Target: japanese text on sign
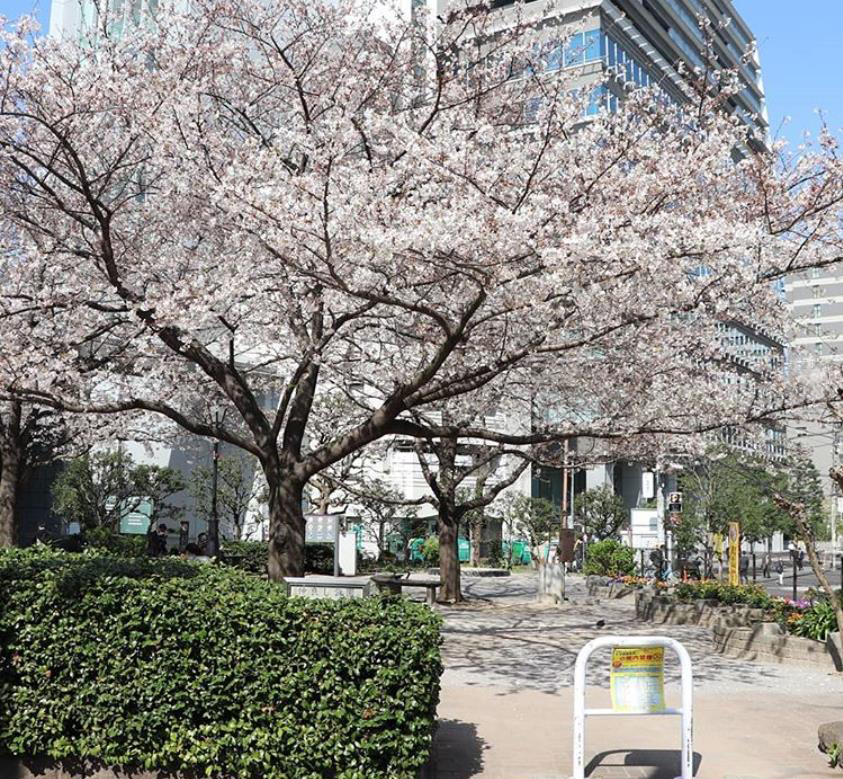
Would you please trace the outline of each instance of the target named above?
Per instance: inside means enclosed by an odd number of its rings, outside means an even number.
[[[663,711],[665,707],[664,686],[664,647],[647,647],[621,648],[615,647],[612,653],[610,680],[612,707],[614,711],[629,713],[649,713]]]

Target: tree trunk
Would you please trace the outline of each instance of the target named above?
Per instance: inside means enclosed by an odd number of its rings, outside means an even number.
[[[440,591],[440,599],[446,602],[455,603],[462,601],[460,577],[460,566],[458,552],[458,521],[447,515],[444,516],[440,508],[438,523],[439,557],[440,576],[442,583]]]
[[[482,530],[479,522],[477,521],[471,523],[469,527],[470,541],[470,564],[475,567],[478,566],[480,557],[480,549]]]
[[[278,464],[264,465],[268,486],[269,544],[268,574],[271,580],[280,581],[287,577],[304,577],[305,559],[305,522],[302,507],[303,489],[304,485],[283,472]]]
[[[4,446],[2,450],[2,468],[0,472],[0,548],[14,546],[17,542],[17,504],[19,488],[21,481],[21,462],[19,454],[14,447]]]

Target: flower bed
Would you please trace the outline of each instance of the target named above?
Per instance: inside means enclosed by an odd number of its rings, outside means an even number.
[[[703,600],[725,605],[743,605],[764,611],[765,621],[775,622],[791,634],[824,642],[829,634],[838,631],[833,608],[824,595],[815,591],[809,591],[810,598],[795,600],[769,595],[760,585],[730,585],[714,580],[705,580],[700,582],[683,582],[676,585],[673,593],[678,600],[684,602]]]

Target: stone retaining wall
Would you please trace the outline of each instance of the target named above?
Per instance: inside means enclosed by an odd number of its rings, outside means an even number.
[[[828,670],[843,670],[839,645],[834,638],[835,634],[830,635],[826,642],[822,642],[789,634],[778,623],[765,622],[746,627],[732,627],[717,623],[712,629],[716,652],[725,656],[741,659],[772,663],[780,663],[816,666]]]
[[[505,577],[511,575],[511,571],[504,568],[476,568],[463,565],[460,569],[460,573],[461,577]],[[436,567],[426,569],[426,574],[430,576],[439,576],[440,569]]]
[[[682,602],[646,590],[637,592],[635,597],[636,615],[638,619],[663,624],[692,624],[710,628],[717,624],[729,627],[748,627],[765,619],[766,614],[763,609],[753,608],[742,604],[726,605],[714,600],[699,600],[688,602]]]
[[[589,596],[596,597],[600,599],[621,599],[631,597],[636,593],[636,589],[620,582],[607,577],[597,576],[587,576],[585,580],[586,590]]]
[[[663,624],[691,624],[711,628],[715,651],[724,656],[747,660],[779,664],[809,665],[829,670],[843,670],[843,657],[838,634],[831,634],[825,643],[792,635],[775,622],[769,622],[766,611],[740,604],[725,605],[717,601],[702,600],[683,602],[647,591],[640,591],[635,595],[636,615],[638,619]]]

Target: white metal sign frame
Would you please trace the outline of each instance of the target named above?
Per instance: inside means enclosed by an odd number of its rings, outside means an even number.
[[[578,653],[574,670],[573,772],[572,779],[584,779],[584,749],[586,716],[681,716],[681,775],[676,779],[693,779],[693,688],[691,659],[685,647],[677,640],[662,636],[605,636],[590,641]],[[681,671],[681,708],[666,708],[662,711],[646,713],[628,712],[619,712],[612,709],[586,709],[585,704],[587,662],[592,653],[604,647],[616,648],[651,647],[666,647],[674,651],[679,659]]]

